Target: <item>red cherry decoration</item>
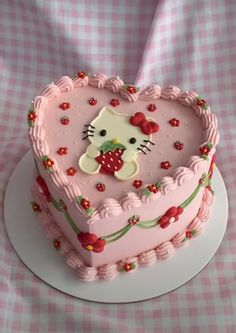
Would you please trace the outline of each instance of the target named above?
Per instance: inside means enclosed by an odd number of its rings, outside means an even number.
[[[105,190],[105,184],[103,183],[98,183],[96,186],[97,190],[101,192],[104,192]]]
[[[169,161],[163,161],[163,163],[162,161],[160,165],[162,169],[168,169],[172,166],[171,165]]]
[[[173,127],[178,127],[180,125],[180,121],[178,119],[174,118],[170,119],[172,120],[169,120],[170,125]]]
[[[68,102],[64,102],[59,105],[59,106],[62,110],[66,110],[70,108],[70,103]]]
[[[117,99],[111,99],[110,104],[114,107],[118,106],[119,104],[120,106],[120,101]]]
[[[137,92],[136,87],[131,85],[128,85],[127,90],[129,93],[133,94]]]
[[[147,107],[148,111],[153,112],[157,110],[157,108],[155,104],[149,104]]]
[[[68,176],[73,176],[77,173],[77,169],[73,168],[75,167],[71,167],[66,170]]]
[[[176,141],[174,144],[175,148],[178,150],[183,150],[184,146],[184,143],[179,141]]]
[[[92,105],[96,105],[97,103],[97,99],[96,99],[92,97],[92,98],[89,99],[89,104]]]
[[[135,188],[138,188],[142,186],[143,185],[143,181],[141,180],[134,180],[133,185]]]
[[[86,209],[86,210],[90,208],[90,201],[84,198],[83,198],[80,203],[83,208]]]
[[[57,150],[57,154],[63,156],[61,155],[66,155],[68,152],[68,148],[66,147],[61,147]]]
[[[66,125],[68,125],[70,120],[69,119],[69,118],[65,116],[60,119],[61,123],[61,124]]]

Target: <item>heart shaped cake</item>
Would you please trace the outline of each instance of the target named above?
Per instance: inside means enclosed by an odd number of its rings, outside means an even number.
[[[39,216],[40,224],[55,248],[65,257],[66,261],[75,271],[78,277],[87,281],[98,279],[110,279],[122,272],[127,272],[169,257],[174,253],[175,249],[187,243],[190,238],[199,234],[203,228],[203,223],[208,219],[213,198],[211,183],[216,148],[219,138],[216,117],[205,100],[193,91],[181,92],[179,88],[172,86],[163,89],[157,85],[152,85],[142,89],[130,84],[126,84],[118,77],[108,78],[102,74],[91,75],[80,71],[72,78],[65,76],[47,86],[40,96],[35,97],[28,114],[29,134],[35,165],[32,208]]]

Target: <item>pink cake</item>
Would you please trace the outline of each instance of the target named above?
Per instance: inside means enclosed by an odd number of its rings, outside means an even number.
[[[181,92],[179,88],[172,86],[163,88],[155,84],[141,89],[130,84],[126,84],[118,77],[108,78],[102,74],[91,75],[81,71],[72,78],[65,76],[47,86],[40,96],[35,97],[28,115],[29,133],[35,164],[32,207],[39,217],[40,224],[54,247],[64,256],[66,261],[75,271],[79,278],[88,281],[113,278],[120,273],[125,273],[167,258],[174,254],[175,249],[187,243],[189,239],[201,233],[204,223],[208,220],[213,197],[211,183],[216,147],[219,140],[216,117],[205,100],[193,91]]]

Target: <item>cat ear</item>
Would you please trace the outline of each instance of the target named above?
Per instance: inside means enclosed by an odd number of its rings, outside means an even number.
[[[108,107],[104,107],[99,113],[99,116],[106,116],[113,115],[111,116],[117,115],[117,112],[116,112],[112,109]]]

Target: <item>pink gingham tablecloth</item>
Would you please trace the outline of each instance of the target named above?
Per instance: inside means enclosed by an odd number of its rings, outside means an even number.
[[[21,332],[55,332],[150,333],[154,332],[177,333],[193,332],[232,333],[236,332],[236,144],[236,18],[236,0],[162,0],[156,1],[128,0],[69,0],[30,0],[2,0],[0,6],[0,157],[1,217],[0,232],[0,331],[4,333]],[[218,117],[221,134],[221,141],[217,156],[217,163],[227,186],[230,204],[230,214],[227,231],[219,250],[204,270],[192,280],[180,288],[168,294],[145,302],[123,305],[110,305],[93,303],[76,299],[54,290],[42,282],[28,270],[17,256],[8,239],[3,218],[3,198],[9,176],[29,146],[27,135],[26,115],[32,98],[40,92],[44,85],[66,74],[70,75],[79,70],[85,70],[91,72],[103,72],[109,75],[118,75],[127,82],[139,84],[158,83],[163,86],[173,84],[185,89],[193,89],[205,97]]]

